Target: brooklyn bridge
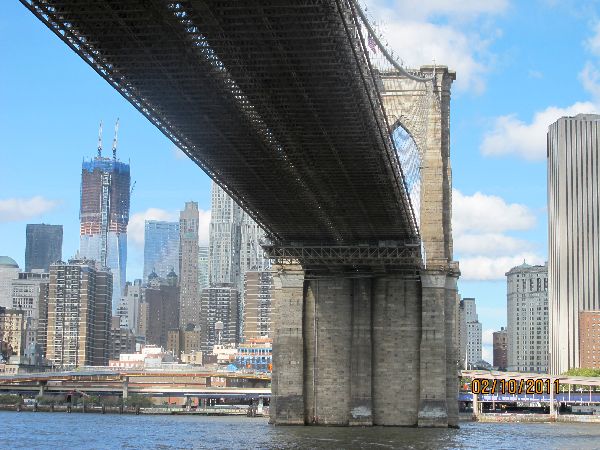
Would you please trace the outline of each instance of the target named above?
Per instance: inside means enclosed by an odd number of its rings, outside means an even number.
[[[455,74],[446,67],[430,65],[409,71],[387,47],[356,0],[259,1],[255,0],[20,0],[39,19],[182,150],[245,209],[265,230],[269,240],[263,246],[274,262],[274,333],[271,421],[276,424],[393,425],[432,427],[456,426],[458,422],[458,379],[456,331],[458,264],[453,261],[451,219],[451,178],[449,133],[450,91]]]

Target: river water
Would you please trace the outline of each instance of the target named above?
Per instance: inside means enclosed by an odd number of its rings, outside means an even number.
[[[568,424],[564,423],[524,424],[462,423],[460,429],[428,429],[376,427],[366,428],[310,427],[275,427],[267,424],[267,420],[263,418],[231,417],[116,415],[15,412],[0,412],[0,449],[57,449],[72,448],[109,449],[189,449],[193,448],[242,449],[358,449],[362,448],[453,449],[467,448],[472,449],[596,449],[600,448],[600,424]]]

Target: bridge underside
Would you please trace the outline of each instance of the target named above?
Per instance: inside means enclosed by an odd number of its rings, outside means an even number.
[[[214,0],[21,0],[29,9],[167,135],[233,197],[275,240],[284,244],[297,241],[322,245],[369,243],[377,245],[381,241],[418,242],[418,232],[384,114],[349,0],[282,1],[267,3],[257,0],[218,1]]]

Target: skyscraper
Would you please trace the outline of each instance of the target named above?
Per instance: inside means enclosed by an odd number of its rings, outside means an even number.
[[[227,283],[239,286],[240,276],[240,268],[241,220],[242,210],[225,191],[213,182],[212,187],[212,194],[211,217],[209,232],[209,282],[211,286]]]
[[[172,269],[179,276],[179,256],[180,226],[179,222],[172,222],[152,220],[145,220],[144,266],[144,281],[148,281],[148,275],[154,271],[160,277],[165,277]]]
[[[243,335],[245,340],[260,338],[272,337],[271,330],[272,317],[271,296],[273,279],[270,271],[247,271],[245,274],[244,292],[245,304],[244,308]]]
[[[231,284],[221,284],[214,287],[207,288],[202,291],[202,316],[201,328],[202,338],[201,343],[203,352],[210,352],[214,344],[237,344],[239,341],[239,322],[238,318],[239,296],[237,289]]]
[[[546,373],[548,369],[548,327],[549,323],[548,306],[548,265],[529,265],[524,263],[507,271],[507,320],[508,342],[508,370]]]
[[[47,337],[47,359],[57,366],[70,369],[84,365],[108,365],[109,337],[111,321],[112,278],[111,272],[97,269],[93,261],[72,259],[68,263],[58,262],[50,265]]]
[[[238,317],[242,318],[245,304],[244,291],[244,274],[249,271],[265,271],[269,269],[269,261],[265,256],[260,243],[265,233],[256,222],[245,212],[240,208],[226,192],[213,182],[212,187],[212,199],[211,220],[209,232],[209,280],[211,288],[227,284],[232,284],[239,294],[238,311]],[[243,334],[243,321],[240,320],[238,334]]]
[[[200,322],[200,310],[201,304],[198,279],[198,235],[199,217],[198,204],[195,202],[186,202],[184,210],[180,212],[180,256],[179,260],[180,282],[180,327],[185,329],[188,324],[198,325]]]
[[[600,259],[600,173],[598,136],[600,135],[600,115],[580,114],[573,117],[563,117],[551,125],[548,132],[548,166],[549,273],[550,373],[559,374],[573,367],[579,367],[580,360],[579,343],[579,315],[580,311],[600,310]]]
[[[465,368],[472,368],[477,365],[482,361],[482,324],[478,320],[478,316],[476,310],[475,298],[463,298],[459,305],[459,364]]]
[[[203,289],[209,287],[209,247],[199,247],[198,260],[198,272],[199,292],[201,293]]]
[[[54,262],[62,260],[62,252],[63,230],[62,225],[34,224],[27,224],[26,229],[25,271],[30,272],[33,270],[40,270],[49,271],[49,265]]]
[[[113,151],[112,158],[102,156],[101,127],[99,138],[97,156],[91,160],[82,162],[81,202],[80,207],[80,257],[95,260],[103,267],[110,267],[113,277],[113,295],[112,304],[114,309],[118,306],[126,281],[127,245],[127,227],[129,218],[130,200],[130,165],[116,159],[118,120],[113,143]]]

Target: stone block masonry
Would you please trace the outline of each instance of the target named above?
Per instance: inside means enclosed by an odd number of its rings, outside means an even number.
[[[351,278],[340,276],[306,279],[298,266],[276,266],[274,273],[274,366],[272,390],[271,422],[276,424],[365,425],[444,427],[456,425],[458,417],[456,398],[458,387],[454,340],[456,285],[455,279],[439,271],[423,272],[421,276],[389,275],[372,278]]]

